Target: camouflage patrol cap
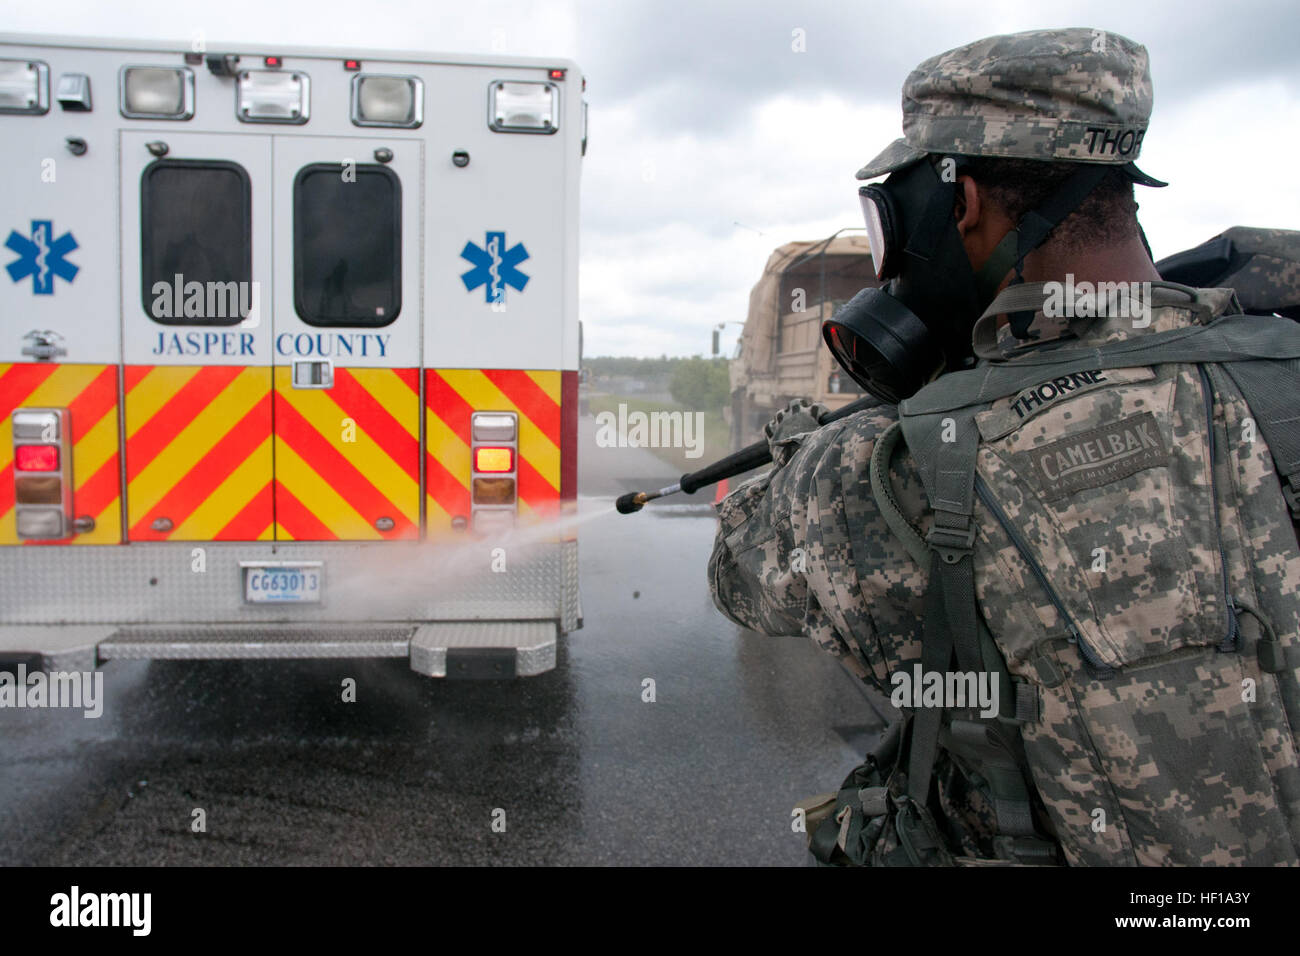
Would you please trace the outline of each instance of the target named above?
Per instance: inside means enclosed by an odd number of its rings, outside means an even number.
[[[1166,185],[1129,165],[1138,157],[1153,103],[1147,49],[1119,34],[1086,28],[1031,31],[982,39],[929,58],[912,71],[902,87],[903,136],[856,173],[858,179],[870,179],[910,165],[932,153],[1100,163],[1123,165],[1135,181],[1148,185]]]

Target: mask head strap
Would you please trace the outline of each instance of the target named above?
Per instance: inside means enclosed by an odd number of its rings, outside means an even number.
[[[1002,238],[976,276],[981,308],[987,307],[1006,273],[1014,268],[1015,274],[1012,285],[1023,283],[1023,259],[1047,239],[1053,229],[1081,204],[1086,197],[1099,185],[1111,167],[1103,164],[1089,164],[1078,169],[1051,195],[1038,207],[1024,214],[1016,226]],[[1033,318],[1033,313],[1020,312],[1009,316],[1017,337],[1024,337]]]
[[[1021,274],[1024,258],[1045,241],[1052,230],[1082,203],[1085,198],[1099,185],[1110,169],[1109,165],[1091,164],[1077,170],[1050,196],[1037,208],[1026,213],[1015,228],[1018,234],[1016,267],[1017,279],[1023,281]]]

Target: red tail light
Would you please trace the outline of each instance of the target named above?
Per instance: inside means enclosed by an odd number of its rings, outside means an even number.
[[[58,445],[17,445],[15,449],[14,468],[18,471],[41,472],[52,472],[60,470],[59,449]]]
[[[25,406],[11,411],[13,462],[14,528],[18,538],[25,540],[59,540],[74,534],[72,487],[72,449],[69,426],[69,411],[65,408],[40,408]]]

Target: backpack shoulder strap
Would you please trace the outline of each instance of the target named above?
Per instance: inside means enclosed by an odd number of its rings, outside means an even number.
[[[1300,360],[1275,360],[1221,362],[1223,369],[1241,392],[1272,455],[1286,501],[1293,518],[1300,518],[1300,416],[1294,404],[1295,395],[1300,387]]]
[[[1023,759],[1019,742],[1019,723],[1036,718],[1036,701],[1012,689],[1011,677],[992,638],[979,615],[974,590],[973,553],[974,538],[973,493],[978,437],[973,411],[964,416],[940,416],[928,426],[940,429],[923,448],[941,447],[937,454],[914,454],[935,516],[934,528],[925,540],[899,506],[890,482],[889,464],[911,428],[914,434],[927,425],[905,417],[881,434],[873,451],[869,471],[873,496],[886,522],[918,564],[924,566],[929,555],[930,577],[926,587],[922,666],[925,671],[948,672],[955,656],[960,669],[995,673],[1000,691],[999,717],[996,721],[952,720],[945,726],[943,708],[925,708],[913,717],[907,749],[908,793],[912,814],[900,814],[899,829],[912,828],[918,841],[924,837],[920,808],[926,806],[939,745],[979,767],[990,788],[995,815],[999,856],[1028,863],[1054,862],[1055,846],[1039,838],[1034,828],[1031,796],[1023,775]],[[963,431],[967,440],[957,441]]]
[[[926,567],[929,553],[924,539],[908,517],[902,510],[893,492],[890,475],[890,468],[894,455],[902,445],[902,422],[894,422],[878,438],[872,452],[869,468],[870,487],[878,509],[892,532],[901,542],[912,558],[922,567]]]
[[[950,414],[908,415],[899,410],[902,432],[918,468],[933,514],[933,526],[926,540],[930,556],[922,647],[922,667],[925,672],[950,672],[955,654],[959,669],[974,672],[983,671],[978,631],[973,562],[975,531],[973,512],[974,482],[978,437],[973,410],[964,410]],[[908,797],[923,807],[927,802],[943,717],[941,708],[923,708],[914,721],[908,766]]]

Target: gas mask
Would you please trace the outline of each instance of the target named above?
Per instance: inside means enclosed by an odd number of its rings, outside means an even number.
[[[1082,167],[1037,208],[1025,214],[1014,229],[1003,238],[978,273],[972,267],[956,225],[954,210],[959,183],[944,181],[932,161],[922,160],[891,174],[884,182],[859,189],[871,253],[879,281],[890,280],[886,288],[864,288],[822,325],[823,339],[843,369],[869,393],[892,405],[912,395],[943,369],[954,370],[974,364],[971,336],[973,324],[993,300],[1004,277],[1014,267],[1018,283],[1023,261],[1105,176],[1108,166],[1094,165]]]
[[[823,324],[823,338],[845,371],[870,393],[892,404],[910,396],[942,367],[959,368],[971,354],[970,327],[982,309],[972,269],[953,219],[957,183],[943,181],[931,163],[923,160],[890,175],[884,183],[863,187],[859,193],[866,221],[869,245],[878,280],[891,280],[885,289],[865,288]]]

